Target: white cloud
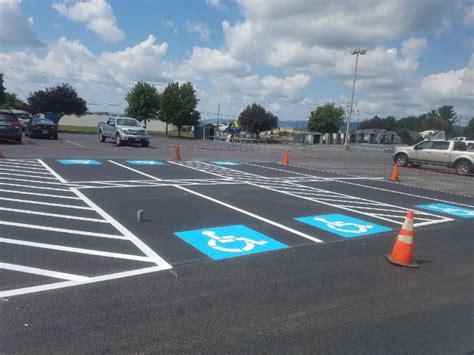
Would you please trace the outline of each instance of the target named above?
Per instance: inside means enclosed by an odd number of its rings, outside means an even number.
[[[178,27],[174,21],[170,20],[167,20],[162,22],[165,28],[170,29],[176,34],[179,32]]]
[[[464,13],[463,22],[466,27],[474,27],[474,5],[470,5],[472,6],[467,6],[464,11]]]
[[[107,41],[114,42],[122,40],[125,36],[124,32],[117,27],[116,19],[113,13],[111,5],[105,0],[87,0],[83,1],[79,1],[72,5],[68,5],[68,3],[53,3],[52,7],[61,15],[73,21],[78,22],[86,23],[87,28],[98,34],[101,38]]]
[[[214,74],[223,73],[232,74],[236,76],[240,76],[250,73],[250,65],[238,61],[234,59],[228,54],[225,53],[220,50],[200,47],[194,47],[191,56],[187,62],[190,68],[194,70],[197,73]]]
[[[46,45],[38,39],[37,36],[33,30],[33,18],[24,16],[21,9],[21,0],[0,0],[0,43],[2,43],[13,46],[20,46],[41,47]]]
[[[187,30],[190,32],[194,32],[198,34],[201,39],[208,41],[210,36],[211,32],[207,24],[206,24],[202,22],[196,22],[188,21],[187,24]]]
[[[215,8],[220,9],[224,9],[226,5],[222,4],[221,0],[206,0],[207,5],[208,5]]]

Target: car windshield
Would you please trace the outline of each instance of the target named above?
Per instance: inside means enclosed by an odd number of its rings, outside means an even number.
[[[54,124],[54,122],[48,119],[40,118],[36,118],[32,121],[36,124]]]
[[[128,126],[139,126],[139,122],[133,119],[117,119],[117,125]]]
[[[28,120],[30,118],[28,114],[23,114],[23,113],[21,114],[17,114],[17,116],[19,119]]]
[[[15,115],[7,113],[0,113],[0,122],[13,122],[17,121],[17,119]]]

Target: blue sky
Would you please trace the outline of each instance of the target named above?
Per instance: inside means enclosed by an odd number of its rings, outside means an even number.
[[[88,102],[90,111],[121,112],[125,107],[124,96],[137,80],[150,81],[161,90],[171,81],[191,81],[196,89],[203,118],[211,118],[220,103],[223,114],[236,115],[247,105],[253,102],[261,104],[284,120],[304,120],[316,106],[330,101],[347,108],[350,99],[355,57],[350,55],[351,48],[367,48],[367,55],[360,56],[354,108],[361,119],[375,116],[419,114],[446,104],[453,105],[458,113],[467,119],[474,116],[473,2],[469,0],[384,0],[345,0],[329,2],[322,0],[92,0],[69,1],[59,0],[0,0],[0,71],[4,72],[6,88],[24,98],[29,92],[62,82],[70,82]]]

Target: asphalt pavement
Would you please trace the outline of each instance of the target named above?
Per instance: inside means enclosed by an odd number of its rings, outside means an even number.
[[[419,169],[403,183],[391,183],[382,171],[382,165],[390,166],[390,155],[382,151],[341,152],[331,148],[290,147],[290,165],[280,164],[281,153],[289,147],[224,145],[220,143],[157,139],[150,148],[122,147],[96,142],[92,136],[66,135],[58,141],[34,140],[24,145],[0,145],[6,157],[0,160],[0,353],[93,353],[99,352],[182,353],[394,353],[466,354],[474,350],[472,241],[474,234],[474,203],[471,177]],[[385,260],[410,209],[415,212],[415,259],[421,266],[417,269],[396,267]],[[450,188],[440,189],[445,183],[432,182],[433,176],[452,179]],[[358,165],[363,154],[373,158],[363,172]],[[183,160],[171,160],[176,144],[180,144]],[[416,187],[423,173],[426,186]],[[143,210],[143,221],[136,220],[138,210]],[[340,174],[341,166],[352,166]]]

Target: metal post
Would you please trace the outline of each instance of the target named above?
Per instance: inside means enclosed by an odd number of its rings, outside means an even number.
[[[353,102],[355,90],[356,77],[357,73],[358,62],[359,54],[365,55],[366,51],[367,50],[361,49],[354,49],[351,54],[356,55],[356,60],[354,74],[352,90],[351,103],[350,101],[349,117],[347,123],[346,131],[345,144],[345,150],[349,150],[349,133],[352,114],[353,108]]]

